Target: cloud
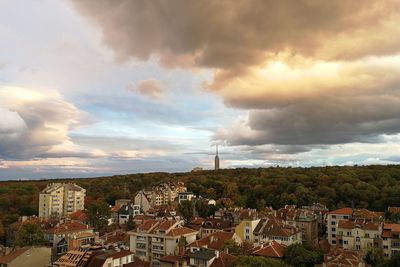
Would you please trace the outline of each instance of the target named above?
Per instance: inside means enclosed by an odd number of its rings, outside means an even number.
[[[394,134],[400,132],[400,100],[399,96],[400,38],[398,31],[400,2],[396,1],[267,1],[167,1],[119,1],[104,0],[100,1],[72,1],[75,8],[102,30],[103,43],[114,51],[116,58],[120,61],[158,59],[161,63],[170,62],[169,66],[209,68],[214,70],[213,80],[203,83],[206,87],[222,97],[225,104],[231,107],[248,110],[248,116],[216,133],[214,139],[226,140],[229,145],[242,145],[255,146],[267,144],[292,145],[339,144],[349,142],[377,142],[381,134]]]
[[[370,0],[358,2],[348,1],[267,1],[263,0],[247,1],[190,1],[180,0],[168,1],[156,0],[148,2],[124,0],[117,3],[111,0],[95,1],[81,1],[73,0],[74,7],[102,29],[104,43],[114,51],[118,59],[126,61],[132,58],[146,60],[153,56],[160,59],[167,58],[169,62],[174,61],[181,62],[182,58],[190,56],[194,65],[216,68],[228,68],[258,64],[267,58],[283,51],[291,51],[304,56],[328,60],[360,58],[369,55],[384,55],[399,51],[400,39],[397,28],[399,17],[398,10],[400,3],[396,1],[377,1]],[[183,64],[187,65],[187,58]]]
[[[85,114],[79,110],[72,104],[63,99],[61,95],[52,92],[44,93],[27,89],[12,87],[0,87],[0,113],[2,117],[0,124],[0,158],[5,159],[29,159],[51,150],[54,146],[61,145],[68,141],[68,131],[77,127],[85,120]]]
[[[151,100],[160,100],[164,98],[164,92],[163,90],[160,82],[156,80],[142,80],[135,85],[131,84],[128,84],[127,89],[127,90],[132,91],[136,91],[143,96]]]

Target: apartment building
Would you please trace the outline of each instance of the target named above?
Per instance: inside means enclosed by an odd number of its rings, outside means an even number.
[[[136,195],[134,199],[134,204],[139,205],[144,212],[145,212],[152,207],[157,206],[169,204],[171,202],[175,201],[179,194],[188,191],[183,182],[178,182],[176,183],[165,183],[143,190],[139,191]]]
[[[69,183],[51,183],[39,193],[39,218],[48,218],[52,216],[63,217],[76,211],[84,209],[84,202],[86,191],[85,189],[75,184]]]
[[[93,228],[79,221],[66,221],[58,224],[54,227],[47,229],[44,233],[44,237],[47,242],[47,245],[52,247],[53,255],[61,255],[65,253],[69,250],[75,250],[84,247],[88,247],[94,243],[96,238]]]
[[[301,232],[294,226],[286,224],[281,221],[274,218],[262,218],[258,223],[253,232],[253,240],[256,245],[260,245],[263,243],[274,240],[281,244],[288,246],[293,244],[297,244],[302,243]]]
[[[288,224],[297,227],[301,232],[303,245],[304,243],[313,247],[318,247],[318,221],[319,217],[315,212],[311,210],[301,209],[297,209],[296,206],[290,205],[286,205],[284,208],[280,209],[276,212],[276,216],[280,219],[284,221]]]
[[[350,220],[360,222],[363,220],[364,224],[368,222],[376,222],[378,223],[383,221],[384,216],[384,212],[375,212],[364,209],[341,208],[337,210],[329,212],[327,215],[327,227],[328,241],[330,245],[336,246],[336,245],[340,247],[342,245],[338,241],[337,237],[338,233],[339,223],[341,221],[348,221]],[[346,224],[342,224],[342,226]]]
[[[380,243],[380,234],[382,231],[382,223],[369,221],[365,219],[351,219],[349,220],[341,220],[338,222],[336,234],[337,246],[349,250],[353,250],[360,251],[364,252],[370,249],[379,247]]]
[[[353,209],[351,208],[342,208],[329,212],[327,215],[327,235],[328,241],[330,245],[336,246],[337,242],[336,236],[337,234],[337,230],[338,224],[340,220],[347,220],[351,218],[353,213]]]
[[[183,221],[169,220],[147,220],[137,227],[137,230],[128,232],[130,236],[130,250],[138,257],[143,260],[151,262],[151,266],[160,266],[160,259],[169,255],[176,255],[178,252],[178,246],[183,240],[185,244],[195,242],[198,231],[182,226]]]
[[[385,258],[389,258],[396,254],[400,253],[400,224],[389,224],[385,223],[383,226],[382,237],[382,247],[384,255]]]
[[[247,219],[243,219],[235,228],[235,234],[240,238],[242,242],[245,241],[249,242],[253,242],[254,240],[253,232],[256,227],[260,221],[260,219],[256,219],[246,218]]]

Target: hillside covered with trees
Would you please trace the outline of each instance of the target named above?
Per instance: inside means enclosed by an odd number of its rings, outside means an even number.
[[[181,180],[185,182],[189,190],[198,195],[214,199],[229,198],[239,205],[247,207],[260,209],[266,206],[277,208],[290,204],[301,206],[319,202],[325,204],[331,209],[346,206],[362,207],[378,211],[385,211],[388,206],[400,206],[400,165],[392,165],[386,166],[377,165],[373,166],[343,166],[300,168],[284,168],[278,167],[251,169],[226,169],[215,171],[203,171],[183,173],[157,173],[118,175],[107,177],[76,179],[63,179],[24,181],[8,181],[0,182],[0,237],[4,232],[4,228],[18,219],[18,216],[37,214],[38,198],[39,191],[51,182],[73,182],[87,189],[86,205],[96,200],[103,200],[113,205],[116,198],[132,198],[137,191],[145,187],[168,181]]]

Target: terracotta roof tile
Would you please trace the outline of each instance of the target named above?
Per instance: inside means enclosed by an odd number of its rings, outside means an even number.
[[[253,252],[254,255],[259,256],[269,257],[278,258],[282,258],[286,249],[286,246],[279,243],[275,241],[272,241],[268,243],[256,248]]]
[[[167,235],[168,236],[179,236],[189,234],[196,233],[198,232],[194,230],[186,227],[179,227],[181,228],[176,228],[169,231]]]
[[[328,214],[346,215],[352,215],[353,211],[353,209],[351,208],[340,208],[342,209],[338,209],[330,212]]]

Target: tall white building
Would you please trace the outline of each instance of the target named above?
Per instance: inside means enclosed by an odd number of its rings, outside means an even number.
[[[51,183],[44,189],[40,192],[39,199],[39,217],[44,218],[48,218],[51,216],[55,216],[60,217],[65,216],[79,210],[84,210],[84,202],[86,191],[85,189],[75,184],[69,183]]]

